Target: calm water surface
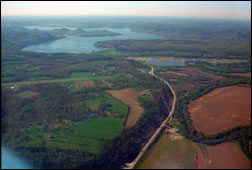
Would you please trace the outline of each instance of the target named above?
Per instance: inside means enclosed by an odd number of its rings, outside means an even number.
[[[132,31],[128,28],[101,28],[87,29],[83,28],[83,29],[88,30],[97,30],[106,29],[113,32],[119,33],[123,34],[119,36],[115,36],[93,37],[89,37],[69,36],[65,37],[65,38],[49,42],[32,45],[23,48],[23,50],[38,52],[44,52],[53,53],[57,52],[76,53],[89,53],[97,51],[103,50],[103,48],[98,48],[94,46],[95,43],[99,41],[114,40],[122,40],[133,39],[137,40],[154,39],[165,39],[165,38],[158,35],[151,34],[147,33],[134,32]],[[33,26],[25,27],[25,28],[32,29],[37,28],[35,29],[46,30],[58,29],[61,28],[75,29],[77,28],[61,27],[45,27]]]
[[[33,169],[33,167],[32,167],[26,163],[24,162],[26,161],[22,160],[15,155],[15,154],[6,148],[7,147],[2,146],[1,149],[1,169]]]

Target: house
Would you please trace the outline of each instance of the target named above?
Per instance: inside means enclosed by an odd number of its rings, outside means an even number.
[[[144,92],[141,93],[142,96],[146,96],[146,93]]]
[[[179,133],[179,129],[175,128],[174,129],[176,133]]]
[[[55,137],[51,136],[48,136],[48,138],[53,139]]]

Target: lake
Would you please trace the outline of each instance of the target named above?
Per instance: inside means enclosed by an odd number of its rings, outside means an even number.
[[[3,145],[1,148],[1,169],[33,169],[33,167],[29,165],[23,160],[22,160],[19,158],[12,152],[5,147]]]
[[[155,60],[157,61],[153,60],[149,60],[151,61],[146,61],[147,64],[150,64],[158,66],[184,66],[185,65],[182,60],[180,61],[165,61]]]
[[[68,36],[65,37],[65,38],[52,41],[38,44],[31,45],[24,48],[23,49],[23,50],[36,52],[41,52],[54,53],[58,52],[73,53],[89,53],[104,50],[103,48],[98,48],[94,46],[95,43],[99,41],[116,40],[122,40],[133,39],[137,40],[158,39],[165,39],[164,37],[157,35],[147,33],[135,32],[132,31],[128,28],[95,28],[89,29],[83,28],[81,29],[88,30],[101,30],[106,29],[113,32],[120,33],[123,35],[115,36],[91,37]],[[50,30],[62,28],[67,28],[73,30],[77,28],[61,27],[52,27],[30,26],[26,26],[25,28],[29,29],[33,29],[35,28],[41,30]]]

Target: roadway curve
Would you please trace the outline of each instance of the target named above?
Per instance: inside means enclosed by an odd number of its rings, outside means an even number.
[[[136,164],[140,159],[144,153],[153,142],[160,132],[161,130],[166,124],[169,121],[175,110],[176,98],[176,94],[175,92],[169,83],[165,80],[159,77],[154,74],[154,69],[152,65],[151,67],[151,71],[148,73],[155,77],[161,81],[162,81],[170,88],[172,92],[174,97],[173,96],[173,101],[172,108],[168,116],[167,117],[156,131],[149,140],[144,146],[138,155],[133,162],[124,164],[128,167],[124,168],[125,169],[133,169]],[[166,103],[165,100],[164,102]]]

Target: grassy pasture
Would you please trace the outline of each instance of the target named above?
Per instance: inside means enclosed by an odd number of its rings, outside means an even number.
[[[128,108],[125,104],[122,103],[118,100],[107,94],[103,94],[103,95],[96,98],[84,101],[87,105],[89,107],[95,104],[102,104],[106,103],[111,105],[111,115],[104,117],[99,117],[97,118],[93,117],[83,121],[74,122],[67,120],[69,121],[53,122],[61,125],[56,127],[58,128],[53,128],[45,123],[41,125],[34,124],[27,128],[25,134],[29,136],[32,140],[27,140],[19,145],[23,146],[29,146],[40,147],[45,146],[49,148],[52,147],[67,149],[80,150],[94,153],[98,153],[105,140],[111,140],[120,133],[123,129],[123,124],[125,121]],[[53,136],[53,138],[49,138],[48,136]]]
[[[102,104],[111,104],[112,106],[111,108],[112,116],[119,115],[123,117],[124,118],[126,118],[126,116],[128,109],[127,105],[124,104],[118,100],[111,96],[107,94],[105,94],[103,95],[93,99],[90,99],[83,102],[92,110],[98,110],[99,105]]]
[[[33,93],[32,91],[23,91],[25,92],[18,93],[18,96],[23,98],[24,97],[29,95]]]
[[[91,72],[74,72],[70,74],[70,78],[83,78],[92,79],[93,77]]]
[[[181,140],[172,140],[171,138],[171,134],[167,134],[163,133],[160,137],[158,141],[152,146],[149,151],[145,153],[143,157],[136,166],[135,168],[144,169],[185,169],[192,168],[195,156],[197,151],[192,142],[185,138]]]
[[[69,122],[65,124],[59,128],[55,129],[46,128],[46,130],[40,131],[37,125],[32,125],[27,129],[28,133],[26,133],[32,140],[27,140],[19,145],[38,147],[46,146],[47,147],[54,147],[58,148],[67,149],[80,150],[95,153],[99,152],[100,149],[103,144],[104,140],[110,140],[120,133],[122,131],[124,119],[116,118],[111,116],[103,118],[94,118],[87,120],[73,123]],[[52,139],[47,136],[53,136]]]

